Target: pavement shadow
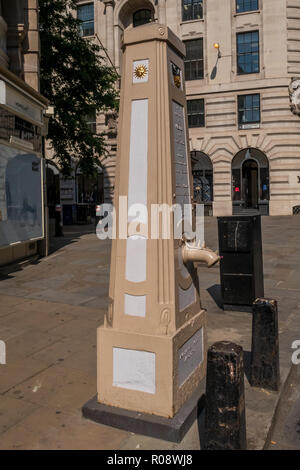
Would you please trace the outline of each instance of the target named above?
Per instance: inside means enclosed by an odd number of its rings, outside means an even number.
[[[39,260],[39,255],[36,255],[29,257],[0,267],[0,282],[6,280],[15,278],[14,274],[23,270],[27,265],[32,264],[38,264]]]
[[[84,235],[95,233],[96,229],[95,224],[85,225],[63,226],[63,236],[57,237],[53,236],[49,238],[49,254],[53,254],[60,249],[77,241]]]
[[[250,383],[250,376],[251,368],[250,370],[251,364],[251,351],[245,351],[243,352],[244,364],[244,372],[247,378],[249,383]]]
[[[210,295],[218,307],[223,310],[223,302],[221,290],[221,285],[215,284],[207,289],[207,291]]]

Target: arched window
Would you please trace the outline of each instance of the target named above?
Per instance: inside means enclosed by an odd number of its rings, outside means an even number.
[[[207,155],[202,152],[198,151],[191,151],[192,169],[194,189],[194,202],[201,204],[210,204],[213,200],[213,168],[211,160]]]
[[[136,11],[133,15],[133,26],[136,27],[141,25],[146,24],[152,21],[152,13],[150,9],[143,9]]]

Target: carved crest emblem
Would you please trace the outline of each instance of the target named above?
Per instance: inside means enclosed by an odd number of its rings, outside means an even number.
[[[173,63],[171,64],[172,70],[173,80],[174,84],[177,88],[181,88],[181,71],[179,67]]]
[[[289,86],[290,105],[292,113],[299,115],[300,117],[300,78],[293,78]]]

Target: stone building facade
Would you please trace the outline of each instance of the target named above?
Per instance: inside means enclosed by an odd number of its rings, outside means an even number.
[[[300,204],[300,6],[299,0],[81,0],[78,3],[78,13],[83,20],[83,36],[93,36],[105,46],[110,60],[118,70],[122,67],[122,52],[120,46],[124,30],[151,21],[156,21],[170,27],[186,44],[187,54],[185,69],[191,155],[194,169],[194,199],[205,202],[208,214],[225,215],[246,211],[258,211],[263,214],[278,215],[292,214]],[[105,174],[105,200],[113,195],[116,151],[115,132],[109,134],[110,156],[102,161]],[[113,121],[101,115],[96,122],[101,129]]]
[[[40,49],[38,27],[38,9],[37,0],[15,0],[5,1],[1,0],[0,5],[0,266],[38,253],[46,255],[47,237],[45,228],[44,163],[42,152],[42,137],[44,130],[44,111],[48,105],[47,100],[39,93],[39,59]]]

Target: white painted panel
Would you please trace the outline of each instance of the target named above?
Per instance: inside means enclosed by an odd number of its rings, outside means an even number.
[[[201,328],[185,343],[181,347],[178,352],[178,379],[179,387],[186,381],[200,364],[203,360],[204,355],[203,352],[203,328]]]
[[[178,293],[179,291],[179,310],[182,311],[189,306],[195,303],[196,299],[196,294],[194,285],[193,282],[189,288],[185,290],[183,289],[179,286]]]
[[[128,194],[128,207],[137,203],[147,205],[147,175],[148,153],[148,102],[147,98],[142,100],[132,100],[131,119],[130,142],[129,171]]]
[[[113,386],[155,394],[156,387],[155,372],[155,353],[121,348],[113,348]]]
[[[126,315],[144,317],[146,316],[146,296],[137,296],[133,295],[125,294],[124,303],[124,312]]]
[[[146,238],[138,235],[133,235],[127,239],[126,246],[126,280],[133,282],[144,282],[146,279],[146,274],[147,242]]]

